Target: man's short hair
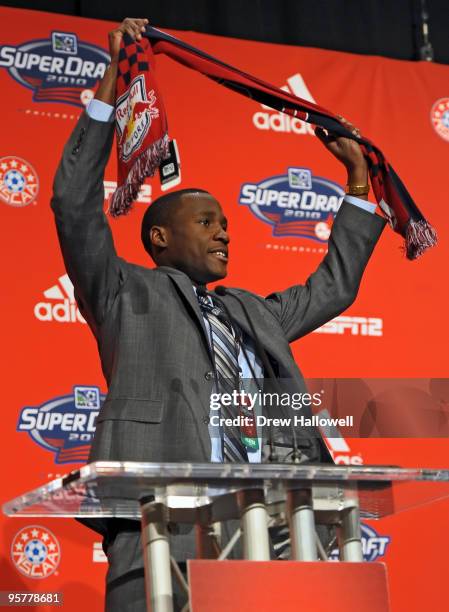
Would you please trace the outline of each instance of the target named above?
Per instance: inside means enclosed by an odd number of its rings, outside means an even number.
[[[141,227],[141,240],[146,251],[154,260],[154,255],[153,246],[150,237],[150,231],[153,226],[169,226],[176,213],[181,201],[181,196],[194,193],[202,193],[210,195],[207,190],[196,188],[186,188],[179,190],[173,191],[163,195],[156,199],[147,209],[143,217]]]

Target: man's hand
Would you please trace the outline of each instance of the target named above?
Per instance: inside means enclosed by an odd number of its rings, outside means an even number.
[[[142,34],[145,30],[145,26],[149,23],[148,19],[132,18],[125,18],[119,27],[109,32],[109,50],[111,58],[111,63],[116,62],[117,61],[120,48],[120,44],[124,34],[127,33],[136,40],[140,40],[142,38]]]
[[[317,127],[314,132],[318,138],[331,153],[346,167],[348,175],[348,185],[364,185],[368,183],[368,165],[359,145],[356,141],[349,138],[334,135],[325,131],[324,129]],[[352,132],[355,136],[361,136],[360,131],[342,117],[340,119],[347,129]]]
[[[95,98],[112,106],[115,104],[115,92],[117,72],[118,58],[120,48],[120,44],[125,32],[136,40],[140,40],[147,24],[150,22],[146,19],[125,18],[119,27],[109,32],[109,50],[111,58],[111,63],[107,69],[95,95]]]

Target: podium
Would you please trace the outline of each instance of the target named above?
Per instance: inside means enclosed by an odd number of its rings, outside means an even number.
[[[172,561],[170,556],[168,532],[176,524],[188,523],[196,525],[197,549],[202,559],[218,559],[214,561],[200,561],[203,572],[225,559],[234,542],[232,538],[220,552],[213,526],[235,518],[240,521],[244,560],[248,562],[263,562],[276,565],[276,573],[303,567],[309,572],[318,563],[318,571],[329,572],[327,568],[340,564],[326,563],[326,553],[316,535],[316,525],[336,526],[340,559],[356,571],[356,566],[381,565],[363,563],[360,518],[376,519],[449,497],[449,470],[387,467],[383,466],[343,467],[322,464],[283,464],[94,462],[3,504],[3,511],[8,516],[108,518],[112,517],[141,520],[148,609],[154,612],[168,612],[172,610]],[[289,527],[292,562],[270,561],[269,526]],[[193,584],[199,584],[195,562],[189,562],[189,575]],[[191,594],[191,611],[196,612],[208,609],[194,604],[196,593]],[[388,610],[388,603],[384,603],[373,610]],[[266,565],[251,565],[261,571]],[[217,600],[214,610],[221,609]]]

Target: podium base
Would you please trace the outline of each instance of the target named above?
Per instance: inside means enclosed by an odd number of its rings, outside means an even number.
[[[190,560],[187,564],[190,588],[190,612],[230,612],[245,612],[250,609],[259,612],[271,612],[278,609],[284,612],[298,612],[298,610],[312,610],[316,612],[390,612],[386,567],[383,563],[351,562],[243,561]]]

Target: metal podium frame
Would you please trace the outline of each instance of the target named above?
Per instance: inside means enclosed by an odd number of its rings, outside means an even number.
[[[269,521],[290,527],[291,559],[302,561],[317,561],[325,556],[316,538],[315,524],[335,525],[338,529],[340,556],[344,561],[361,562],[363,558],[360,524],[360,518],[374,519],[449,497],[449,470],[416,469],[379,466],[344,467],[321,464],[263,464],[95,462],[4,503],[3,512],[9,516],[86,517],[114,517],[141,520],[147,594],[147,607],[154,612],[169,612],[173,610],[170,554],[168,532],[169,526],[178,523],[196,524],[200,551],[211,551],[212,526],[225,520],[240,519],[244,556],[248,560],[270,560]]]

